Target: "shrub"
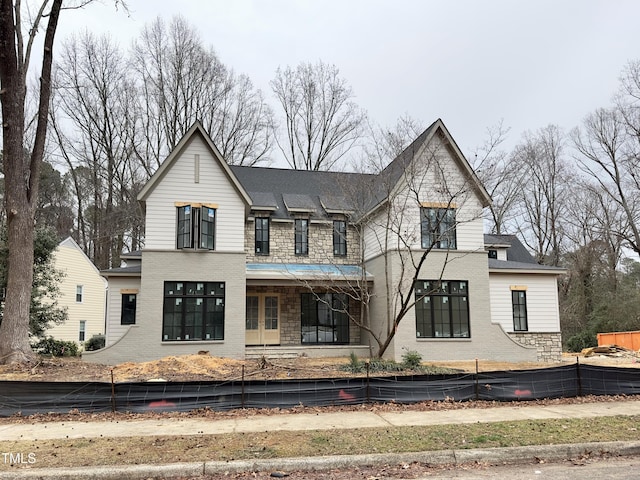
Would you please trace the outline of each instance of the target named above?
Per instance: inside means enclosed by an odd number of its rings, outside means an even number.
[[[571,337],[567,340],[567,348],[569,352],[581,352],[583,349],[597,346],[597,336],[593,331],[589,330],[585,330]]]
[[[51,355],[56,357],[71,356],[78,356],[78,346],[76,342],[70,341],[57,340],[52,337],[48,337],[43,339],[42,339],[36,344],[34,346],[35,351],[40,354],[47,355]]]
[[[101,334],[96,334],[98,335],[93,335],[90,339],[85,342],[84,347],[86,351],[93,351],[101,349],[105,347],[106,341],[105,336]]]
[[[420,369],[422,365],[421,366],[422,360],[422,355],[416,351],[412,350],[408,350],[407,352],[403,354],[402,358],[403,362],[403,366],[409,369]]]

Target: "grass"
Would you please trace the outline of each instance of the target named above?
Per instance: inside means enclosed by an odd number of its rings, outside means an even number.
[[[544,420],[451,425],[375,428],[329,431],[240,433],[219,435],[159,436],[119,438],[100,438],[2,442],[2,452],[21,452],[25,457],[30,453],[35,454],[36,463],[29,465],[10,465],[0,461],[0,472],[28,466],[34,468],[76,467],[102,465],[157,464],[181,462],[224,461],[248,459],[375,453],[394,453],[456,449],[482,448],[626,440],[640,440],[638,429],[640,415],[581,419]]]

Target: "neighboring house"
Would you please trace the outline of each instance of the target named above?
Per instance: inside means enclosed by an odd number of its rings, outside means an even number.
[[[68,319],[64,323],[53,326],[45,331],[45,336],[51,336],[58,340],[75,341],[81,346],[93,335],[104,334],[105,330],[105,310],[107,281],[100,274],[98,270],[76,242],[70,236],[59,244],[54,254],[54,266],[64,274],[60,284],[60,296],[57,303],[62,307],[67,307]]]
[[[373,335],[383,338],[392,327],[397,330],[384,355],[397,360],[408,350],[418,351],[425,360],[498,359],[517,361],[560,360],[560,332],[555,280],[563,269],[543,267],[519,256],[521,245],[514,237],[484,237],[482,212],[491,200],[441,120],[436,121],[378,175],[228,166],[200,124],[193,125],[139,194],[146,216],[144,250],[123,256],[127,266],[102,272],[108,279],[107,348],[82,355],[88,361],[114,364],[125,361],[140,361],[207,350],[213,355],[238,358],[263,354],[325,356],[376,354],[378,347]],[[404,308],[406,313],[397,327],[390,326],[388,318]],[[352,319],[368,318],[368,328],[359,328]],[[369,296],[370,301],[363,304],[357,299]]]

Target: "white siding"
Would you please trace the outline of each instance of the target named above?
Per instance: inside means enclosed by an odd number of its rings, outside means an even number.
[[[107,311],[106,345],[111,345],[120,339],[130,327],[129,325],[121,325],[122,297],[122,290],[139,290],[141,281],[139,277],[110,277],[109,284]],[[140,290],[137,294],[137,307],[140,303],[141,295]],[[136,313],[136,324],[138,323],[139,307]]]
[[[512,274],[490,273],[489,277],[492,321],[500,324],[505,331],[514,332],[511,298],[511,286],[526,287],[528,332],[560,332],[560,327],[556,276],[543,274]]]
[[[456,204],[456,228],[457,250],[464,251],[484,251],[482,208],[481,202],[472,186],[472,180],[466,178],[450,150],[443,145],[437,138],[433,138],[430,144],[420,149],[414,161],[396,187],[396,192],[391,194],[391,225],[389,249],[403,248],[398,246],[398,233],[416,250],[421,250],[421,224],[420,209],[422,203]],[[372,258],[381,253],[387,224],[387,213],[381,210],[368,223],[365,229],[365,258]]]
[[[105,307],[106,281],[87,257],[73,241],[65,240],[58,247],[54,255],[55,268],[63,272],[64,276],[60,283],[60,291],[61,295],[58,299],[59,306],[67,308],[68,319],[65,323],[53,326],[46,331],[46,335],[61,340],[78,342],[79,336],[80,321],[86,321],[86,330],[85,341],[92,337],[91,336],[104,333],[105,321]],[[76,290],[78,285],[82,285],[82,302],[76,302]]]
[[[244,249],[244,226],[245,216],[244,203],[220,165],[202,139],[196,135],[157,184],[146,201],[146,226],[145,249],[176,250],[176,211],[175,202],[193,202],[219,205],[216,214],[216,224],[215,247],[216,251],[238,252]],[[199,183],[195,181],[195,155],[199,155]]]

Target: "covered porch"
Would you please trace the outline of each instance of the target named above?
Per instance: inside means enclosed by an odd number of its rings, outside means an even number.
[[[245,358],[290,358],[298,356],[321,357],[344,357],[354,353],[360,357],[370,357],[370,347],[362,342],[361,330],[350,318],[359,318],[361,306],[355,297],[346,293],[351,288],[358,287],[357,279],[364,276],[358,267],[322,265],[247,264],[245,351]]]

